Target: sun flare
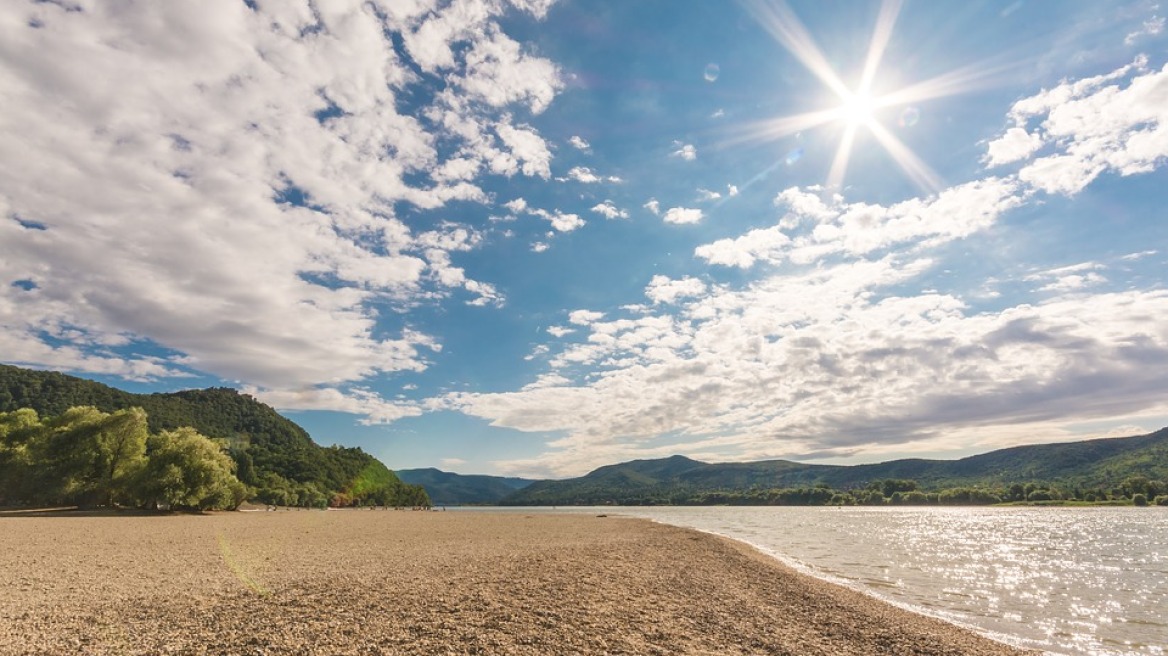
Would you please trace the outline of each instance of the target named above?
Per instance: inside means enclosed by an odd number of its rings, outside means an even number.
[[[844,127],[826,182],[828,187],[841,188],[859,128],[866,129],[913,182],[926,191],[937,192],[944,186],[940,177],[877,119],[876,112],[881,108],[902,106],[916,113],[913,103],[974,90],[1004,67],[981,65],[962,68],[876,97],[871,92],[884,52],[891,37],[903,0],[883,0],[871,38],[859,82],[855,88],[849,88],[833,68],[801,21],[782,0],[744,0],[744,6],[775,39],[792,54],[840,100],[838,105],[794,115],[773,118],[745,128],[737,141],[776,140],[827,124],[842,123]]]

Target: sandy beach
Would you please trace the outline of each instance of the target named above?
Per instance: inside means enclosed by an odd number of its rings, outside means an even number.
[[[449,512],[367,511],[286,511],[182,516],[88,516],[66,513],[50,517],[0,516],[0,654],[672,654],[1016,654],[1021,652],[940,621],[907,612],[852,591],[807,577],[742,544],[701,533],[629,518]]]

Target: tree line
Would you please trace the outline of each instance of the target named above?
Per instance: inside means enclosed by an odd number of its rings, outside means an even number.
[[[1168,506],[1168,484],[1142,476],[1129,476],[1117,485],[1067,486],[1042,482],[1015,483],[1001,486],[961,486],[929,491],[921,490],[916,481],[907,479],[881,479],[853,489],[841,490],[822,484],[806,487],[782,488],[766,488],[758,486],[743,490],[706,490],[696,491],[677,488],[670,490],[636,491],[593,490],[570,499],[558,498],[554,503],[566,505],[756,505],[801,506],[962,506],[1013,503],[1049,504],[1072,503],[1146,506],[1151,505]],[[535,503],[552,503],[543,498]]]
[[[139,406],[105,413],[92,406],[76,406],[44,419],[31,407],[0,413],[0,505],[63,505],[154,508],[180,510],[233,509],[252,497],[269,504],[313,507],[367,505],[429,506],[429,500],[421,486],[406,486],[377,460],[354,450],[334,448],[335,461],[348,463],[342,469],[359,467],[345,490],[332,490],[313,481],[292,481],[267,468],[257,467],[245,444],[210,438],[189,427],[152,431],[147,413]]]

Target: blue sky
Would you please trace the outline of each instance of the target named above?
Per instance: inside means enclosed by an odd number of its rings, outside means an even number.
[[[3,362],[70,372],[138,392],[226,385],[251,393],[305,426],[318,442],[360,446],[395,468],[431,466],[468,473],[570,476],[613,462],[678,454],[714,461],[778,458],[839,463],[966,455],[1015,444],[1141,433],[1168,425],[1168,305],[1164,170],[1168,155],[1168,45],[1163,8],[1152,2],[781,2],[488,0],[356,2],[5,2],[0,10],[0,356]]]

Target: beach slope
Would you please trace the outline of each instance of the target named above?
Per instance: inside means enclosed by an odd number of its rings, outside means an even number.
[[[49,517],[0,517],[0,654],[775,654],[1015,654],[1021,652],[943,622],[904,611],[861,594],[802,575],[747,546],[710,535],[630,518],[507,513],[361,511],[228,513],[197,516],[87,516],[64,513]]]

